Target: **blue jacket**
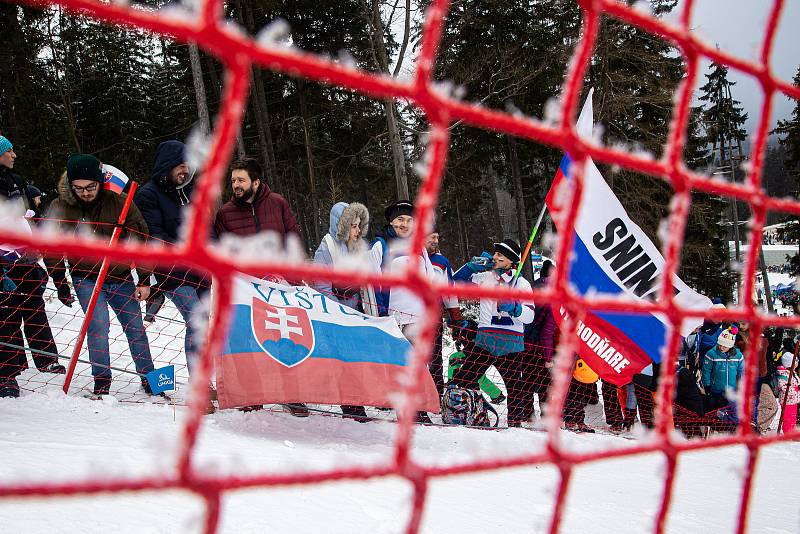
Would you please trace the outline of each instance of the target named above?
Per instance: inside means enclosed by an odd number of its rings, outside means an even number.
[[[190,204],[192,176],[180,189],[170,182],[169,177],[171,170],[186,161],[184,144],[178,141],[165,141],[157,147],[153,171],[150,181],[137,191],[134,201],[146,222],[151,236],[165,243],[176,243],[180,237],[180,228],[184,219],[184,208]],[[162,267],[154,271],[159,288],[168,291],[183,285],[200,286],[207,285],[202,274],[192,272],[187,269],[179,267]]]
[[[735,346],[726,353],[721,352],[716,346],[707,352],[703,358],[702,369],[702,382],[706,392],[719,395],[724,394],[728,388],[736,390],[739,382],[744,372],[744,359],[742,354]]]

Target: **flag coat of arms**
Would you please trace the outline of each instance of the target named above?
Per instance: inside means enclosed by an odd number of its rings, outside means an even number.
[[[655,300],[660,292],[660,277],[666,263],[659,250],[636,223],[631,220],[592,160],[588,157],[584,173],[583,189],[574,230],[569,280],[574,290],[582,295],[615,296],[632,301]],[[662,314],[607,312],[591,309],[577,325],[579,347],[578,354],[603,379],[617,385],[629,384],[633,376],[652,363],[660,363],[668,340],[669,323]],[[561,221],[559,215],[566,213],[573,163],[569,155],[565,153],[545,202],[555,221]],[[696,292],[675,275],[673,279],[674,299],[680,306],[699,310],[709,309],[711,300]],[[591,91],[576,125],[582,137],[589,139],[592,134],[592,95]],[[685,336],[703,321],[698,318],[687,318],[681,324],[681,334]],[[562,307],[555,316],[559,324],[566,318],[565,311]]]
[[[129,181],[128,177],[124,172],[113,166],[104,163],[102,167],[103,179],[104,179],[103,188],[111,191],[117,194],[121,194]]]
[[[392,397],[400,392],[401,375],[407,373],[411,347],[392,317],[373,317],[358,312],[307,286],[290,286],[238,274],[235,280],[230,329],[222,353],[216,360],[218,398],[221,408],[259,404],[300,402],[341,405],[393,406]],[[432,379],[427,373],[414,409],[437,413],[439,409],[439,399]]]

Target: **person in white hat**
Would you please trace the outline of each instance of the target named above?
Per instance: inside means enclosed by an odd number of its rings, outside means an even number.
[[[730,404],[728,393],[738,390],[738,384],[744,373],[744,359],[742,353],[735,346],[736,336],[738,329],[734,326],[721,331],[717,340],[717,345],[705,354],[702,366],[702,383],[706,393],[715,398],[722,405]],[[735,413],[734,409],[731,413]]]

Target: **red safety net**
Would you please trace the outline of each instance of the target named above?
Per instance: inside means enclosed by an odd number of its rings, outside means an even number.
[[[738,532],[745,532],[756,461],[763,445],[798,436],[795,431],[761,437],[747,423],[714,429],[728,433],[714,439],[686,441],[672,433],[673,424],[692,436],[720,421],[713,412],[700,415],[680,406],[673,408],[676,358],[665,358],[656,391],[640,386],[625,392],[613,386],[579,384],[571,378],[577,344],[574,328],[588,310],[660,312],[672,325],[665,353],[674,355],[680,351],[682,318],[699,314],[679,307],[672,299],[672,276],[677,270],[692,190],[747,201],[752,211],[749,243],[758,243],[769,209],[800,216],[800,201],[768,197],[760,185],[770,113],[777,92],[798,100],[800,89],[773,75],[768,61],[784,1],[774,0],[763,36],[759,62],[750,62],[717,49],[689,31],[694,1],[684,1],[679,21],[673,25],[614,0],[580,0],[583,35],[575,50],[561,97],[561,122],[555,125],[458,101],[437,90],[432,75],[449,1],[435,0],[426,12],[419,59],[413,78],[405,81],[359,71],[345,64],[289,48],[271,48],[229,28],[222,19],[222,1],[210,0],[200,3],[195,19],[162,16],[152,10],[87,0],[52,1],[70,11],[129,28],[139,28],[196,44],[219,60],[226,70],[224,104],[215,125],[203,180],[196,189],[186,241],[175,247],[152,248],[128,240],[110,248],[102,243],[75,237],[53,240],[41,232],[26,238],[0,231],[0,242],[30,246],[48,257],[63,255],[147,266],[179,264],[214,277],[214,293],[209,330],[196,365],[176,469],[167,474],[142,478],[0,485],[0,497],[71,495],[181,488],[200,495],[206,502],[205,532],[217,531],[223,492],[235,489],[397,476],[407,479],[413,488],[412,511],[405,531],[419,531],[430,478],[516,466],[550,464],[557,468],[560,477],[549,531],[559,531],[572,475],[580,464],[646,453],[660,453],[666,459],[662,497],[652,530],[663,533],[672,498],[678,456],[685,451],[738,444],[747,447],[748,455],[738,511]],[[675,191],[669,219],[669,240],[664,249],[666,276],[661,276],[660,299],[654,302],[633,302],[577,295],[569,286],[567,269],[558,269],[554,283],[533,293],[503,288],[436,284],[419,276],[414,255],[405,274],[375,274],[333,271],[325,267],[276,260],[249,261],[222,254],[208,242],[211,211],[226,173],[249,90],[252,65],[347,88],[378,99],[394,98],[408,101],[426,115],[431,125],[424,180],[415,200],[415,227],[411,248],[420,250],[433,217],[448,155],[448,125],[456,121],[568,150],[576,166],[574,199],[581,198],[582,163],[588,158],[666,180]],[[548,409],[563,411],[564,418],[580,417],[593,398],[602,397],[605,423],[630,424],[632,415],[628,399],[635,394],[642,423],[654,429],[653,438],[627,448],[584,452],[568,450],[559,439],[562,418],[546,418],[547,445],[543,450],[506,458],[483,459],[447,467],[421,465],[411,454],[414,414],[408,405],[400,403],[397,437],[389,465],[338,467],[318,472],[259,475],[216,475],[197,468],[192,456],[208,401],[213,355],[220,353],[229,323],[233,276],[238,272],[308,280],[321,279],[348,285],[378,285],[408,288],[423,300],[427,310],[411,366],[413,379],[404,384],[404,396],[415,395],[440,326],[442,297],[519,299],[566,307],[569,317],[563,327],[549,390]],[[677,92],[668,143],[660,160],[597,145],[578,136],[574,122],[584,75],[591,57],[601,16],[613,17],[665,39],[682,52],[687,76]],[[702,56],[750,75],[760,83],[764,98],[745,183],[725,183],[688,171],[682,161],[691,98]],[[711,310],[701,315],[712,320],[748,322],[752,341],[745,354],[746,368],[740,399],[752,399],[762,333],[768,325],[798,328],[800,318],[763,315],[749,299],[739,309]],[[182,364],[182,334],[151,337],[154,361]],[[51,362],[57,352],[42,333],[27,333],[29,347],[39,352],[37,367]],[[753,294],[758,247],[748,249],[743,278],[743,295]],[[76,306],[58,310],[58,328],[78,333],[81,313]],[[559,242],[556,265],[568,266],[573,231],[565,231]],[[125,349],[111,348],[110,366],[129,370],[132,364]],[[153,325],[181,321],[178,311],[167,307],[168,312],[157,313]],[[562,224],[573,229],[579,203],[574,201]],[[740,421],[750,421],[752,402],[741,402]],[[33,390],[42,379],[53,383],[52,375],[39,375],[23,383]],[[111,347],[127,343],[120,331],[112,329]],[[135,398],[139,377],[131,375],[130,397]],[[52,289],[43,292],[44,300],[55,304]],[[18,348],[25,346],[20,337],[6,342]],[[78,380],[89,378],[87,366],[79,370]],[[41,294],[41,277],[29,294]],[[39,302],[18,304],[40,310]]]

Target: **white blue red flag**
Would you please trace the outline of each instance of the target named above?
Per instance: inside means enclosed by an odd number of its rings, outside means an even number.
[[[103,164],[102,169],[104,181],[103,188],[114,192],[118,195],[122,193],[129,181],[129,179],[125,173],[115,167],[107,164]]]
[[[660,277],[666,263],[659,250],[636,223],[631,220],[591,159],[587,159],[584,175],[583,190],[574,229],[574,244],[571,256],[570,279],[573,289],[582,295],[615,296],[632,301],[657,300],[660,288]],[[669,330],[668,321],[661,314],[589,311],[577,326],[579,341],[578,355],[603,379],[618,385],[629,383],[633,375],[652,363],[661,363]],[[546,201],[557,227],[566,212],[573,164],[569,155],[564,155]],[[696,292],[675,276],[673,282],[676,303],[689,308],[704,310],[711,306],[711,300]],[[592,134],[592,96],[590,92],[577,123],[578,131],[583,138],[590,139]],[[688,335],[703,319],[686,319],[681,326],[682,335]],[[563,307],[556,316],[560,323],[566,317]]]
[[[339,405],[392,406],[400,389],[401,375],[406,373],[410,346],[393,318],[364,315],[307,286],[289,286],[239,274],[235,280],[230,329],[223,353],[216,360],[218,397],[221,408],[259,404],[302,402]],[[426,373],[421,395],[415,402],[414,409],[437,413],[439,409],[438,395],[431,377]]]

